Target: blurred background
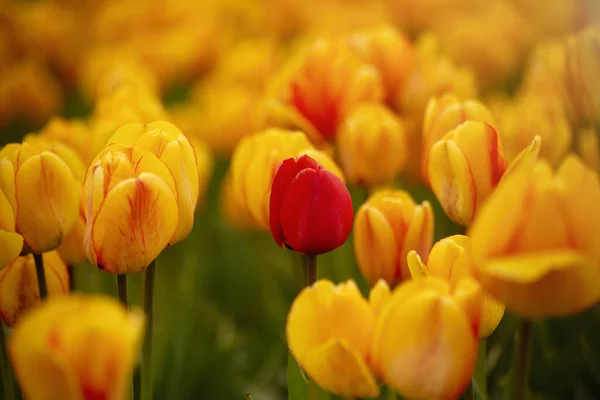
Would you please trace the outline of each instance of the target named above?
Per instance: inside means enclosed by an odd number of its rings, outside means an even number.
[[[402,116],[413,138],[419,139],[425,105],[430,96],[452,91],[462,98],[479,98],[490,108],[505,134],[507,157],[538,133],[548,144],[546,157],[560,159],[569,148],[592,149],[586,161],[598,168],[597,134],[585,136],[574,127],[558,139],[559,112],[551,109],[542,123],[532,119],[530,109],[551,107],[541,100],[553,81],[535,80],[551,61],[554,45],[569,35],[600,22],[600,0],[199,0],[54,0],[22,1],[0,0],[0,143],[19,141],[29,132],[52,132],[77,148],[87,163],[115,129],[128,122],[148,122],[159,119],[170,119],[192,139],[202,161],[202,180],[205,190],[197,212],[195,227],[187,240],[163,252],[157,262],[155,346],[155,399],[244,399],[248,391],[257,400],[286,399],[286,369],[288,354],[283,330],[289,306],[303,284],[303,271],[297,254],[278,248],[269,234],[256,229],[232,206],[226,176],[231,154],[239,140],[260,128],[256,116],[264,99],[273,97],[281,75],[297,52],[319,37],[343,37],[384,24],[398,29],[414,54],[406,62],[412,66],[402,96],[392,101],[395,111]],[[536,323],[532,383],[535,399],[600,399],[600,307],[578,316]],[[488,341],[488,390],[492,399],[511,399],[505,391],[517,320],[508,314]],[[365,294],[368,286],[356,267],[351,237],[344,246],[320,258],[318,275],[337,282],[354,278]],[[427,199],[435,206],[435,240],[463,231],[448,220],[430,191],[411,174],[410,169],[396,181],[419,201]],[[74,268],[76,290],[116,294],[116,278],[83,263]],[[140,304],[142,275],[131,277],[130,292],[134,303]],[[356,209],[368,195],[362,187],[350,187]],[[600,96],[600,86],[596,83],[592,96]]]

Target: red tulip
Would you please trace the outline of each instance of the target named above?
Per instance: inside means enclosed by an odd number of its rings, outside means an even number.
[[[320,254],[328,252],[342,245],[349,236],[353,221],[353,210],[351,198],[347,188],[341,179],[305,154],[297,160],[290,158],[283,161],[279,167],[273,182],[270,200],[270,227],[275,242],[280,246],[290,248],[297,252],[307,254]]]

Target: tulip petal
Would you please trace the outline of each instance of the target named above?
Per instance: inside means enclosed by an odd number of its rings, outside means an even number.
[[[362,273],[369,282],[373,283],[379,279],[383,279],[390,284],[395,284],[400,278],[400,264],[397,258],[398,250],[394,232],[388,221],[382,213],[377,209],[369,205],[363,205],[358,212],[356,218],[354,233],[354,246],[357,263]]]
[[[128,273],[140,271],[146,268],[168,244],[174,233],[178,223],[178,214],[177,203],[172,192],[164,181],[155,175],[143,172],[137,179],[129,179],[121,182],[110,191],[97,215],[90,233],[86,235],[86,250],[89,258],[93,259],[89,252],[95,252],[97,259],[97,265],[111,273]]]
[[[409,251],[414,250],[426,260],[427,261],[433,239],[434,220],[433,211],[429,202],[425,201],[420,205],[415,207],[411,221],[404,240],[403,246],[399,255],[402,268],[400,272],[401,280],[407,279],[410,274],[406,258]]]
[[[68,167],[58,156],[48,151],[30,158],[21,165],[16,177],[16,197],[18,208],[16,223],[17,230],[34,253],[40,254],[58,247],[62,239],[75,223],[78,213],[79,194],[76,181]]]
[[[12,262],[18,257],[22,250],[23,246],[23,237],[17,233],[12,232],[0,231],[0,270],[1,270]]]
[[[430,273],[427,267],[423,262],[417,252],[411,249],[407,256],[407,262],[409,270],[413,279],[415,279],[430,275]]]
[[[294,178],[287,191],[280,212],[281,223],[287,241],[295,251],[308,254],[321,254],[332,250],[342,245],[348,237],[352,228],[353,214],[352,201],[348,190],[342,181],[330,171],[324,170],[304,169]]]
[[[369,293],[368,301],[371,308],[375,316],[379,315],[391,297],[391,293],[390,288],[386,281],[380,278],[372,288]]]
[[[477,278],[487,291],[495,297],[506,303],[507,308],[517,312],[521,315],[532,318],[551,316],[560,316],[577,313],[591,306],[600,300],[600,271],[594,263],[580,253],[572,251],[554,251],[552,252],[503,257],[487,261],[477,272]]]
[[[283,247],[285,243],[285,236],[281,225],[280,214],[281,206],[290,183],[294,178],[296,174],[296,162],[292,157],[283,161],[278,168],[275,178],[274,177],[270,198],[270,207],[269,220],[271,232],[274,239],[278,246]]]
[[[337,340],[332,338],[324,344],[309,351],[304,358],[303,366],[309,375],[319,386],[332,393],[346,398],[379,397],[379,388],[365,361],[352,347],[346,340]]]
[[[0,160],[0,190],[6,198],[10,204],[12,208],[13,212],[13,219],[17,212],[16,188],[15,175],[14,165],[10,162],[6,160]]]

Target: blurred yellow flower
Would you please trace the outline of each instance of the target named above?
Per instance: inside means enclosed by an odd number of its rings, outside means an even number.
[[[247,211],[239,196],[237,196],[233,186],[233,182],[230,171],[226,175],[221,184],[219,199],[219,204],[220,212],[226,222],[232,227],[239,230],[250,230],[259,228],[253,218]]]
[[[19,257],[7,267],[0,272],[0,316],[6,326],[12,326],[24,316],[41,303],[35,265],[33,256],[29,255]],[[56,251],[51,251],[43,255],[45,275],[49,298],[69,295],[69,276],[65,264]]]
[[[78,154],[86,168],[95,156],[89,142],[92,138],[87,125],[83,120],[68,120],[58,116],[53,116],[44,126],[39,132],[39,136],[51,142],[59,142],[69,147]]]
[[[324,389],[336,395],[350,398],[365,397],[378,397],[379,388],[369,368],[369,361],[375,321],[375,314],[352,280],[335,286],[331,281],[319,280],[313,286],[305,288],[294,301],[288,315],[286,332],[289,348],[292,354],[311,379]]]
[[[19,322],[9,340],[9,353],[16,376],[24,395],[31,400],[48,400],[57,399],[70,400],[93,399],[119,400],[128,398],[131,388],[130,381],[131,371],[135,363],[142,338],[144,327],[144,316],[137,312],[129,312],[118,302],[107,297],[94,297],[72,296],[61,298],[51,299]]]
[[[508,309],[522,316],[530,318],[567,315],[579,312],[595,304],[600,298],[600,208],[596,206],[600,200],[600,184],[598,175],[587,167],[576,156],[568,156],[555,174],[547,162],[541,160],[532,168],[525,163],[510,170],[499,186],[482,208],[469,232],[471,238],[474,263],[474,274],[487,291],[506,305]]]
[[[337,138],[338,151],[341,165],[349,182],[363,185],[369,187],[390,182],[401,173],[406,164],[408,150],[406,140],[406,134],[401,120],[390,110],[381,103],[361,103],[350,111],[341,124]]]
[[[598,173],[600,173],[600,140],[598,132],[592,128],[588,128],[580,131],[577,135],[576,145],[578,153],[588,166]]]
[[[175,192],[179,213],[179,222],[175,233],[169,244],[177,243],[189,235],[193,226],[195,209],[198,201],[199,191],[198,165],[195,150],[184,134],[174,125],[165,121],[157,121],[148,124],[134,123],[125,125],[120,128],[108,139],[107,145],[118,144],[135,149],[140,149],[148,151],[155,155],[168,169],[175,184]]]
[[[411,278],[406,259],[408,251],[415,250],[426,257],[431,247],[433,239],[434,215],[430,204],[426,201],[418,206],[407,192],[399,190],[388,190],[378,192],[368,198],[358,210],[355,218],[354,235],[354,248],[357,261],[360,271],[372,285],[380,279],[385,280],[390,286]]]
[[[38,254],[57,248],[65,236],[75,224],[79,201],[79,192],[77,180],[83,175],[83,166],[77,155],[68,148],[57,143],[50,144],[43,140],[31,140],[19,144],[8,144],[0,152],[0,188],[8,200],[16,217],[16,231],[22,235],[25,241],[26,249]]]
[[[466,277],[472,277],[472,272],[473,264],[471,256],[471,242],[469,237],[461,235],[455,235],[443,239],[437,242],[432,248],[428,256],[426,266],[416,251],[409,252],[407,259],[408,265],[414,280],[425,276],[435,276],[449,281],[451,286],[455,285],[462,279]],[[482,298],[479,337],[484,338],[490,335],[498,325],[504,314],[505,307],[490,296],[485,294]]]
[[[232,157],[230,168],[234,191],[252,219],[264,230],[269,231],[269,203],[272,183],[280,163],[287,158],[299,157],[305,154],[309,156],[319,163],[326,169],[343,179],[343,174],[339,168],[326,153],[315,149],[303,133],[296,131],[289,131],[278,129],[269,129],[244,138],[237,147]]]
[[[393,291],[390,299],[377,320],[372,349],[372,365],[382,380],[406,399],[457,399],[469,383],[474,369],[478,348],[478,330],[480,310],[481,294],[479,286],[470,278],[463,279],[453,285],[440,278],[431,276],[403,283]]]
[[[151,152],[140,147],[128,147],[118,144],[113,144],[106,147],[96,158],[87,173],[84,185],[84,196],[86,223],[86,230],[84,244],[87,256],[91,263],[111,273],[133,273],[145,269],[173,239],[179,224],[178,198],[175,179],[168,167]]]
[[[504,174],[506,167],[506,163],[500,139],[496,131],[489,125],[483,122],[467,121],[448,133],[432,147],[429,160],[429,177],[432,189],[447,215],[455,222],[462,225],[470,225],[480,206],[492,192]]]

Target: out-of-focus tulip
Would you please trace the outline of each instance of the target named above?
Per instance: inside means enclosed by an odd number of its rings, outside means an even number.
[[[380,391],[374,377],[369,368],[369,362],[375,322],[375,315],[368,303],[362,296],[355,283],[351,281],[334,286],[330,281],[319,280],[313,286],[305,288],[296,298],[288,315],[286,331],[289,348],[292,354],[310,378],[323,388],[337,395],[350,398],[365,397],[377,397]]]
[[[12,326],[23,316],[41,303],[34,259],[31,255],[19,257],[8,266],[0,272],[0,317],[6,326]],[[44,253],[44,267],[49,298],[66,295],[69,293],[69,275],[65,264],[56,251]]]
[[[303,118],[316,128],[324,140],[330,140],[335,137],[338,126],[346,114],[357,104],[364,101],[378,101],[383,99],[384,93],[380,75],[375,67],[362,61],[343,43],[319,40],[306,49],[291,74],[284,96],[287,103]]]
[[[588,128],[583,130],[578,133],[576,145],[578,153],[588,166],[600,174],[600,140],[599,135],[593,128]]]
[[[276,243],[282,247],[287,247],[297,252],[305,254],[322,254],[333,250],[344,244],[350,234],[354,215],[350,193],[342,180],[309,156],[304,155],[297,159],[289,158],[283,161],[279,167],[273,181],[270,199],[270,215],[269,219],[271,232]]]
[[[487,291],[505,304],[509,310],[528,318],[568,315],[576,313],[590,307],[600,299],[600,208],[596,207],[600,199],[600,184],[597,173],[587,168],[576,156],[568,156],[554,175],[548,162],[539,161],[532,170],[526,163],[511,170],[481,209],[469,232],[472,242],[472,251],[474,262],[474,274]]]
[[[79,155],[86,168],[94,157],[96,153],[93,153],[90,145],[91,135],[87,126],[82,120],[67,120],[59,116],[53,116],[39,132],[39,136],[49,141],[58,142],[68,146]]]
[[[576,0],[553,0],[549,1],[539,0],[512,0],[511,2],[517,7],[535,31],[536,37],[543,38],[541,37],[561,36],[573,31],[577,24],[581,20],[583,11],[584,1]]]
[[[19,255],[23,247],[23,237],[19,234],[15,232],[16,227],[15,220],[15,215],[10,202],[2,190],[0,190],[0,270],[1,270],[16,259]]]
[[[84,205],[82,204],[75,223],[71,230],[69,232],[64,238],[61,244],[57,249],[60,256],[68,265],[74,265],[83,263],[86,259],[86,255],[84,245],[84,240],[86,228]]]
[[[341,178],[344,176],[328,155],[314,148],[303,133],[276,129],[268,129],[243,139],[234,152],[231,163],[231,173],[234,190],[244,207],[254,220],[258,226],[267,231],[270,229],[269,218],[269,206],[272,183],[278,168],[282,161],[291,157],[299,157],[305,154],[311,157],[325,168]]]
[[[566,61],[564,74],[564,86],[567,92],[567,101],[573,120],[578,124],[583,125],[600,123],[600,27],[592,27],[568,38],[566,46]]]
[[[355,107],[344,119],[337,136],[337,142],[342,167],[349,182],[371,187],[391,181],[403,170],[406,164],[408,150],[403,122],[382,104],[374,103],[364,103]]]
[[[198,174],[198,203],[202,203],[204,200],[213,174],[215,161],[214,156],[207,144],[198,138],[190,137],[188,136],[191,143],[194,149],[196,157],[196,162]]]
[[[249,230],[258,228],[257,224],[245,208],[239,197],[237,196],[233,186],[233,181],[229,172],[222,181],[219,198],[219,205],[221,214],[226,222],[233,228],[241,230]]]
[[[382,78],[387,100],[390,105],[394,105],[395,101],[403,90],[414,63],[414,50],[411,44],[405,36],[397,29],[389,25],[384,25],[378,27],[362,31],[350,36],[348,40],[350,47],[363,59],[377,68]]]
[[[488,109],[481,103],[477,100],[473,99],[462,101],[455,95],[450,92],[440,97],[435,97],[429,100],[425,113],[423,128],[423,147],[421,159],[422,174],[428,183],[428,177],[429,157],[431,149],[436,142],[440,140],[449,132],[468,120],[484,122],[495,128],[495,121]]]
[[[380,279],[371,289],[368,299],[369,305],[377,318],[380,315],[385,306],[388,302],[391,296],[391,291],[389,286],[386,281]]]
[[[432,189],[447,215],[455,222],[464,225],[470,225],[480,206],[495,188],[505,171],[506,163],[500,140],[496,131],[489,125],[483,122],[467,121],[445,135],[443,139],[434,144],[431,150],[429,162],[429,176]]]
[[[470,278],[463,279],[453,286],[443,279],[431,276],[404,283],[395,289],[377,321],[372,349],[372,361],[374,369],[385,382],[405,398],[435,400],[456,399],[470,382],[478,352],[478,335],[481,295],[480,287]]]
[[[9,144],[0,151],[0,188],[8,200],[16,217],[16,231],[23,236],[27,250],[40,254],[58,247],[66,234],[71,230],[77,217],[79,194],[75,174],[82,172],[81,162],[76,155],[66,147],[55,144],[50,147],[41,142],[32,141],[21,144]],[[79,167],[73,166],[79,161]]]
[[[409,252],[407,260],[413,279],[417,279],[426,276],[433,276],[445,279],[453,286],[457,284],[460,280],[466,277],[472,277],[472,272],[471,243],[469,237],[461,235],[456,235],[439,240],[432,248],[427,259],[427,264],[424,264],[417,252],[413,251]],[[484,295],[482,299],[481,310],[479,337],[484,338],[490,335],[498,325],[504,314],[505,307],[488,295]]]
[[[193,226],[194,216],[199,194],[199,184],[197,160],[194,148],[182,132],[174,125],[165,121],[157,121],[148,124],[134,123],[125,125],[117,130],[107,141],[108,145],[115,143],[128,147],[146,150],[155,155],[168,169],[174,180],[179,213],[179,222],[176,232],[169,244],[177,243],[189,235]]]
[[[434,215],[430,204],[426,201],[418,206],[407,192],[399,190],[392,190],[378,192],[371,196],[367,200],[359,209],[356,216],[354,231],[354,248],[359,269],[369,282],[374,283],[381,279],[385,280],[390,286],[411,278],[406,259],[409,250],[416,250],[419,254],[428,255],[433,240]]]
[[[84,185],[84,201],[86,205],[86,232],[84,243],[87,256],[91,263],[111,273],[133,273],[145,269],[173,239],[179,223],[179,214],[175,179],[168,167],[151,152],[140,147],[129,148],[118,144],[113,144],[106,147],[96,158],[87,173]]]
[[[118,302],[107,297],[93,297],[71,296],[52,299],[22,319],[17,325],[9,340],[9,352],[16,377],[25,396],[32,400],[44,400],[59,399],[70,400],[93,399],[119,400],[127,397],[131,387],[129,378],[136,359],[142,338],[144,327],[144,316],[137,312],[129,312]]]

